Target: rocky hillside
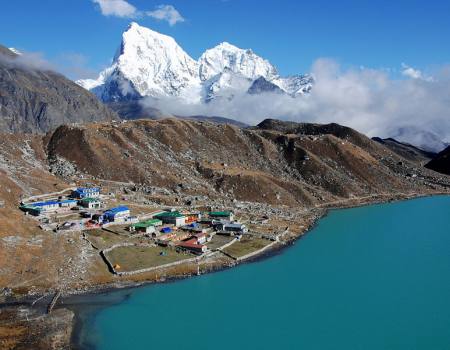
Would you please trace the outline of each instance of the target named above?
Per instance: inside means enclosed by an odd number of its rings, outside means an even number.
[[[426,165],[427,168],[434,170],[441,173],[450,175],[450,146],[441,152],[427,164]]]
[[[118,118],[116,114],[105,106],[91,93],[59,74],[48,70],[44,67],[38,67],[26,58],[16,54],[0,45],[0,129],[4,132],[46,132],[62,124],[85,122],[91,122],[103,120],[112,120]]]
[[[436,156],[436,153],[428,151],[423,150],[407,143],[403,143],[391,138],[382,139],[374,136],[373,140],[381,144],[390,149],[394,152],[407,159],[413,162],[416,162],[423,165],[427,163]]]
[[[8,286],[16,290],[33,290],[37,284],[40,288],[82,281],[103,281],[104,275],[103,262],[95,259],[90,245],[80,237],[70,240],[64,235],[49,234],[39,229],[36,221],[22,213],[17,206],[21,199],[32,195],[59,191],[72,185],[94,183],[103,187],[105,192],[112,190],[124,201],[133,198],[144,204],[183,205],[208,203],[228,207],[266,207],[268,212],[283,213],[322,206],[335,206],[350,201],[354,203],[369,202],[378,195],[400,198],[411,195],[447,191],[450,187],[450,177],[439,174],[403,157],[382,145],[349,128],[335,124],[323,125],[286,123],[268,120],[253,128],[240,128],[233,125],[173,118],[160,120],[142,120],[62,126],[44,136],[28,134],[2,134],[0,140],[0,297],[8,293],[1,286]],[[87,261],[94,261],[87,271]],[[78,260],[82,265],[71,263]]]
[[[60,179],[49,172],[48,163],[42,136],[29,134],[0,134],[0,263],[1,267],[0,280],[0,286],[10,285],[20,287],[19,281],[30,281],[28,285],[32,285],[38,277],[43,284],[52,284],[57,273],[57,265],[54,260],[61,261],[69,249],[61,243],[57,245],[54,240],[45,235],[37,226],[36,221],[24,215],[18,208],[18,204],[21,198],[37,194],[58,191],[69,186]],[[37,271],[46,271],[45,275],[40,275]]]
[[[338,125],[301,124],[268,120],[253,128],[242,128],[228,124],[172,118],[159,120],[142,120],[62,126],[43,137],[36,135],[5,134],[0,143],[0,200],[2,223],[5,232],[13,228],[22,217],[16,206],[21,197],[43,192],[55,191],[74,181],[85,180],[105,180],[129,184],[134,188],[151,193],[153,188],[160,188],[176,197],[203,195],[231,200],[253,201],[279,205],[307,207],[331,201],[383,193],[405,193],[439,189],[449,181],[447,177],[422,167],[416,160],[409,159],[349,128]]]
[[[411,192],[438,187],[435,173],[423,168],[352,129],[335,124],[322,125],[290,123],[268,120],[251,129],[244,129],[230,125],[220,125],[215,123],[174,119],[166,119],[158,121],[140,120],[109,124],[102,123],[80,126],[61,126],[46,140],[49,159],[60,162],[73,169],[71,179],[79,176],[116,181],[131,181],[139,187],[157,186],[169,189],[173,193],[208,196],[292,206],[310,206],[333,200],[384,193]]]

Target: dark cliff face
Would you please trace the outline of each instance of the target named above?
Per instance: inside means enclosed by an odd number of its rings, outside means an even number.
[[[283,90],[282,90],[276,85],[270,82],[263,77],[260,77],[254,81],[248,90],[249,95],[250,94],[255,94],[268,93],[285,94]]]
[[[435,158],[430,161],[426,166],[428,168],[441,173],[450,175],[450,146],[438,154]]]
[[[63,76],[57,73],[27,64],[23,59],[4,47],[0,45],[0,129],[4,132],[16,132],[39,133],[46,132],[62,124],[100,121],[118,119],[117,115],[98,100],[94,95]]]

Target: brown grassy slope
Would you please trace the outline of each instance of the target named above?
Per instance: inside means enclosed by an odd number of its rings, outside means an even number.
[[[37,136],[19,134],[15,135],[5,134],[0,137],[0,200],[4,202],[4,206],[0,208],[0,285],[21,288],[37,284],[42,285],[52,285],[58,267],[57,262],[63,258],[65,250],[64,239],[45,233],[38,228],[35,220],[25,216],[18,208],[19,201],[25,196],[60,190],[68,186],[47,171],[46,156],[41,137]]]
[[[406,173],[413,171],[432,177],[432,172],[416,168],[413,164],[354,130],[334,124],[327,125],[297,124],[289,128],[276,126],[272,129],[267,124],[260,128],[242,129],[234,126],[175,119],[167,119],[157,121],[141,120],[114,125],[101,123],[75,127],[65,126],[58,128],[49,140],[48,149],[50,155],[63,157],[75,163],[79,169],[98,178],[169,187],[175,186],[180,183],[187,184],[192,192],[224,195],[242,200],[267,202],[272,204],[311,205],[330,200],[388,192],[414,192],[423,185],[405,177]]]

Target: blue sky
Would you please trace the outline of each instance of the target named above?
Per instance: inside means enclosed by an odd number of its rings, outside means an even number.
[[[125,0],[139,11],[153,11],[160,5],[165,4],[173,6],[185,20],[173,25],[146,15],[136,19],[138,23],[174,37],[178,42],[192,57],[197,58],[205,50],[225,40],[243,48],[251,48],[258,54],[270,60],[284,74],[307,72],[315,60],[321,57],[333,58],[344,65],[400,69],[402,62],[423,70],[450,62],[450,46],[446,42],[450,34],[450,1],[428,1],[402,0],[386,1],[342,0],[338,1],[238,0],[175,0],[171,1]],[[74,78],[96,72],[108,64],[120,42],[121,33],[132,19],[126,17],[108,16],[103,15],[99,5],[90,0],[16,0],[2,2],[0,18],[0,43],[28,51],[42,52],[45,57],[58,65],[78,65],[79,70],[65,71]]]

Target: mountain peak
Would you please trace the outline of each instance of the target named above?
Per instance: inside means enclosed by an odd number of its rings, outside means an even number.
[[[137,22],[133,21],[128,25],[128,29],[134,28],[138,28],[141,27]]]
[[[22,52],[17,49],[13,47],[11,47],[7,49],[11,50],[10,51],[16,55],[21,56],[22,54]]]
[[[242,49],[228,42],[224,41],[213,48],[209,50],[219,49],[224,50],[238,51]]]
[[[127,44],[135,46],[144,45],[144,46],[157,45],[161,46],[165,45],[178,46],[177,42],[172,37],[158,32],[146,27],[141,26],[135,22],[131,22],[128,27],[126,31],[122,35],[122,46]]]
[[[251,49],[242,49],[227,42],[223,42],[218,45],[205,51],[199,59],[200,71],[200,79],[204,81],[209,79],[218,74],[228,69],[233,72],[240,74],[249,79],[256,79],[261,76],[263,76],[269,80],[273,79],[278,76],[276,68],[268,61],[257,55]]]
[[[126,97],[130,97],[178,95],[180,91],[189,85],[195,85],[198,75],[198,69],[197,62],[190,57],[176,42],[173,38],[139,25],[132,21],[122,36],[122,42],[114,58],[113,66],[104,71],[96,81],[88,80],[78,82],[83,86],[97,89],[96,94],[101,96],[101,100],[113,101]],[[108,81],[113,82],[108,86],[103,85],[108,85]],[[105,87],[99,90],[100,85]]]
[[[152,36],[161,37],[165,38],[169,40],[176,41],[171,37],[169,36],[156,31],[150,28],[139,25],[137,22],[132,22],[128,25],[127,30],[125,30],[123,34],[131,32],[133,32],[137,33],[142,36]]]
[[[5,56],[11,59],[17,57],[17,54],[10,48],[8,48],[0,44],[0,56]]]
[[[262,76],[267,82],[261,80],[257,82],[258,91],[264,86],[264,90],[277,90],[276,85],[292,96],[300,95],[296,91],[304,92],[307,81],[301,77],[290,77],[286,79],[280,77],[275,67],[267,60],[259,56],[249,49],[242,49],[228,42],[223,42],[212,48],[205,51],[197,61],[191,58],[177,43],[172,37],[157,32],[142,26],[135,22],[131,22],[123,34],[121,44],[114,58],[113,65],[103,71],[96,80],[84,80],[77,82],[82,86],[92,91],[105,102],[126,101],[137,99],[141,97],[150,96],[158,98],[162,96],[166,97],[173,96],[181,97],[191,103],[204,102],[213,99],[218,96],[229,98],[239,94],[245,94],[253,82]]]
[[[243,49],[236,46],[228,42],[224,41],[213,48],[211,50],[227,51],[234,52],[238,52],[244,54],[253,55],[258,56],[256,55],[255,55],[252,49]]]

